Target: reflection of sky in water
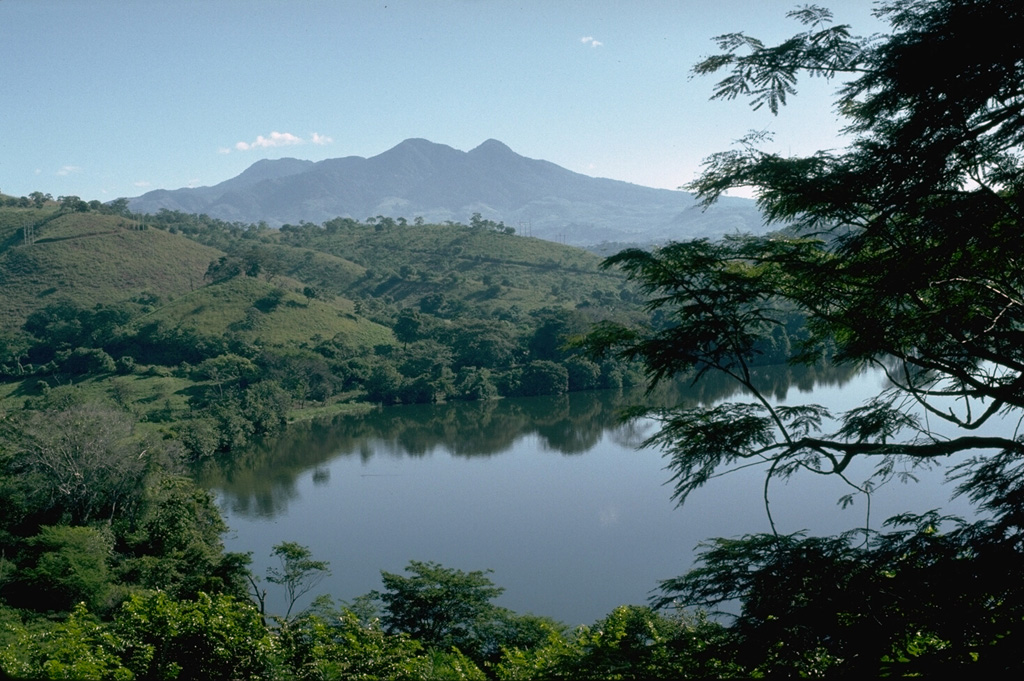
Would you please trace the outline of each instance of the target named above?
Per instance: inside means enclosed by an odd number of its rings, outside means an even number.
[[[434,561],[462,570],[493,569],[492,580],[507,590],[498,602],[514,610],[552,616],[573,625],[592,622],[622,603],[643,603],[659,580],[682,574],[692,562],[694,546],[710,537],[769,531],[762,498],[762,469],[754,468],[718,479],[692,494],[684,508],[674,509],[660,453],[633,447],[652,431],[650,421],[621,427],[608,412],[588,408],[578,423],[568,416],[532,426],[527,418],[520,432],[503,434],[505,449],[487,456],[459,456],[460,446],[435,439],[410,435],[418,454],[411,456],[402,451],[402,437],[369,437],[334,455],[276,477],[273,469],[238,472],[223,477],[218,496],[232,530],[227,539],[228,550],[252,551],[257,574],[264,573],[272,546],[285,539],[309,546],[317,558],[330,560],[333,575],[316,590],[348,600],[380,587],[379,570],[400,572],[409,560]],[[805,475],[790,482],[772,483],[772,511],[780,532],[831,533],[864,525],[864,500],[840,511],[835,501],[848,490],[837,480]],[[888,515],[910,509],[922,511],[947,504],[950,489],[937,484],[941,474],[925,473],[922,485],[891,484],[872,499],[872,525],[877,528]],[[840,410],[856,406],[881,385],[877,376],[864,376],[842,386],[827,386],[811,395],[789,391],[788,401],[823,403]],[[280,605],[271,589],[270,609]],[[586,450],[567,456],[580,442]],[[560,452],[551,442],[569,443]],[[967,504],[956,504],[962,514]]]

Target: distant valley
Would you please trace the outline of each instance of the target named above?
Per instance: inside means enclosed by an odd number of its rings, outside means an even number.
[[[253,223],[264,222],[272,227],[304,222],[321,223],[340,216],[362,221],[369,217],[422,218],[428,223],[469,222],[476,212],[486,220],[500,221],[524,235],[585,247],[604,243],[643,244],[766,230],[754,201],[729,197],[703,212],[689,193],[647,187],[575,173],[550,162],[522,157],[497,140],[488,140],[468,153],[422,139],[408,139],[382,154],[368,158],[353,156],[315,162],[290,158],[258,161],[238,176],[213,186],[152,191],[129,201],[131,211],[155,214],[162,209],[201,214],[233,222]]]

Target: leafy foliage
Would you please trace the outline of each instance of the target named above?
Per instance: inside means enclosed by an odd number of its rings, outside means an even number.
[[[0,649],[0,668],[13,678],[50,679],[93,679],[97,681],[129,681],[136,677],[119,656],[123,642],[105,626],[90,615],[84,604],[79,604],[65,621],[52,628],[43,628],[18,624],[9,628],[7,647]]]
[[[656,679],[744,677],[743,669],[731,659],[731,638],[726,629],[701,617],[691,619],[680,615],[664,615],[644,606],[621,606],[591,626],[581,627],[567,637],[550,630],[546,641],[536,647],[509,649],[495,670],[499,679]]]
[[[112,587],[107,562],[112,546],[111,538],[93,527],[71,526],[44,526],[29,542],[29,551],[33,556],[32,564],[22,571],[22,589],[29,589],[37,600],[31,606],[44,611],[67,612],[81,602],[93,611],[107,607],[106,598]]]
[[[834,537],[757,535],[734,539],[717,539],[705,544],[700,555],[700,567],[681,577],[663,582],[660,605],[681,602],[710,607],[739,602],[741,607],[733,626],[741,662],[764,673],[798,673],[812,675],[833,671],[858,675],[934,675],[957,666],[970,667],[974,673],[997,673],[1020,666],[1012,642],[1019,625],[1024,596],[1011,574],[1024,558],[1020,523],[1007,517],[969,523],[932,512],[922,515],[903,515],[889,520],[890,531],[864,535],[861,530]]]
[[[722,52],[697,65],[696,73],[729,72],[714,91],[717,98],[743,97],[778,114],[801,75],[846,78],[836,101],[853,141],[842,151],[788,159],[759,149],[760,136],[749,137],[735,150],[714,155],[693,187],[710,204],[731,188],[752,187],[768,220],[788,223],[784,232],[768,237],[669,245],[652,253],[625,251],[607,262],[624,268],[652,297],[648,307],[665,313],[666,325],[647,332],[607,325],[592,337],[596,346],[642,359],[654,382],[686,370],[720,372],[733,378],[754,397],[751,403],[659,412],[663,429],[648,442],[666,448],[678,501],[724,470],[756,464],[765,467],[767,481],[803,470],[846,477],[856,459],[874,459],[874,471],[853,489],[866,493],[895,474],[897,461],[920,466],[953,454],[962,455],[948,473],[988,517],[970,523],[934,513],[893,517],[886,532],[862,530],[828,538],[772,534],[713,540],[703,546],[698,569],[664,583],[655,604],[718,607],[731,611],[738,663],[755,676],[829,676],[942,675],[956,668],[994,676],[1021,669],[1015,652],[1024,598],[1011,574],[1022,559],[1021,438],[998,425],[999,418],[1024,409],[1023,282],[1020,266],[1024,122],[1023,9],[1004,0],[910,1],[882,4],[877,13],[894,27],[891,35],[856,39],[846,26],[831,26],[831,12],[808,6],[791,14],[810,28],[773,48],[740,32],[718,38]],[[761,340],[794,312],[807,318],[807,336],[788,348],[790,362],[805,362],[827,347],[837,363],[878,366],[888,378],[888,387],[863,406],[836,415],[820,405],[777,406],[751,379]],[[996,42],[974,47],[980,34]]]
[[[434,562],[410,561],[406,569],[410,576],[381,571],[385,590],[376,595],[382,601],[384,613],[382,622],[388,632],[404,632],[428,646],[444,650],[454,646],[467,653],[475,652],[479,645],[479,627],[495,614],[496,608],[490,601],[503,593],[504,589],[493,584],[483,571],[464,572],[460,570],[446,568]]]
[[[116,619],[116,632],[122,642],[126,664],[140,678],[204,679],[217,678],[255,679],[263,677],[269,670],[273,644],[269,632],[262,624],[258,613],[251,605],[238,603],[229,596],[211,596],[201,592],[194,601],[176,601],[164,593],[157,592],[145,595],[133,595],[123,606]]]
[[[279,634],[279,644],[283,653],[283,665],[299,679],[415,679],[422,676],[418,673],[422,666],[422,645],[407,636],[386,634],[377,622],[364,625],[350,609],[337,612],[309,613],[300,616]]]
[[[297,600],[310,591],[324,578],[330,575],[328,562],[313,560],[310,549],[293,542],[282,542],[274,547],[273,555],[279,558],[280,566],[268,568],[267,581],[286,587],[288,598],[288,607],[283,619],[286,623]]]
[[[199,592],[228,594],[238,596],[245,594],[243,585],[247,562],[244,556],[224,553],[221,537],[227,528],[209,493],[199,487],[189,478],[165,474],[156,474],[148,482],[144,495],[141,512],[135,514],[122,539],[121,549],[125,555],[117,567],[122,579],[150,589],[160,589],[176,598],[196,598]]]
[[[970,49],[983,25],[1002,33],[1024,24],[1024,14],[1016,4],[997,0],[964,2],[892,3],[878,10],[896,29],[885,38],[854,39],[846,26],[831,26],[829,11],[809,6],[792,15],[812,28],[773,48],[740,33],[718,38],[724,52],[697,65],[695,73],[729,72],[716,91],[716,97],[744,97],[777,113],[800,73],[829,78],[846,75],[836,106],[847,119],[852,142],[842,153],[821,152],[809,158],[786,158],[758,149],[756,138],[711,158],[693,187],[708,204],[732,187],[755,187],[766,218],[790,225],[785,232],[767,237],[671,244],[652,253],[631,250],[609,258],[653,296],[647,306],[666,315],[667,325],[648,333],[606,326],[596,342],[643,361],[654,382],[686,370],[723,372],[741,383],[758,403],[703,412],[662,413],[665,430],[651,442],[669,447],[679,500],[722,468],[742,460],[762,463],[769,477],[807,470],[845,476],[853,459],[877,458],[876,473],[863,482],[850,481],[857,492],[868,492],[891,476],[895,459],[926,463],[958,452],[992,450],[1013,458],[1024,454],[1024,445],[1014,437],[981,433],[1001,415],[1024,406],[1024,360],[1020,222],[1024,208],[1018,148],[1024,128],[1023,66],[1009,52]],[[760,342],[794,313],[806,317],[809,336],[787,348],[789,361],[807,361],[829,348],[836,362],[873,364],[884,371],[891,386],[867,405],[837,415],[833,431],[828,410],[811,404],[797,410],[774,407],[751,381],[750,368],[764,349]],[[935,438],[930,424],[937,420],[961,431],[951,438]],[[1021,45],[1016,34],[1000,45]]]

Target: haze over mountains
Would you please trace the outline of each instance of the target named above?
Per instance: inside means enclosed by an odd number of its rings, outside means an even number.
[[[352,156],[314,162],[290,158],[258,161],[238,176],[210,187],[152,191],[130,200],[130,209],[151,214],[163,209],[205,214],[228,221],[265,222],[274,227],[303,222],[320,223],[341,216],[361,220],[375,216],[417,218],[433,223],[449,221],[468,223],[474,213],[515,228],[518,233],[584,247],[609,241],[645,243],[719,236],[731,232],[765,232],[754,201],[728,197],[706,211],[699,209],[690,193],[647,187],[575,173],[550,162],[523,157],[493,138],[468,152],[422,139],[408,139],[382,154],[368,158]]]

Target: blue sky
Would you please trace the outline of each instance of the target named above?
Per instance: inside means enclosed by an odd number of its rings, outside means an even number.
[[[774,41],[801,29],[784,15],[799,4],[785,0],[525,0],[340,0],[336,1],[204,0],[0,0],[0,192],[21,196],[35,190],[104,201],[160,188],[208,185],[233,177],[261,158],[292,157],[310,159],[376,155],[413,136],[468,150],[493,137],[525,156],[545,159],[580,173],[672,189],[694,179],[703,157],[726,148],[750,130],[772,129],[778,150],[792,154],[842,146],[830,101],[835,83],[804,82],[795,101],[777,117],[753,111],[743,102],[709,102],[714,78],[689,78],[692,64],[715,51],[712,36],[739,30]],[[869,15],[874,4],[867,0],[825,0],[841,23],[851,23],[859,35],[885,29]]]

